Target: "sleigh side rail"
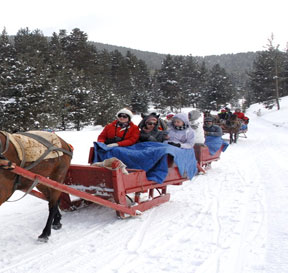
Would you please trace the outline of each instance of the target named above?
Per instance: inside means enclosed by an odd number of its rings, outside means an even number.
[[[202,168],[206,169],[210,167],[212,162],[217,161],[221,158],[220,157],[222,151],[224,147],[224,145],[222,145],[218,151],[213,155],[210,154],[209,149],[207,146],[201,145],[195,145],[194,148],[195,154],[197,161],[201,168]]]
[[[88,166],[76,165],[71,165],[69,169],[64,183],[73,187],[80,188],[92,194],[108,199],[113,198],[116,203],[121,204],[128,207],[131,206],[135,209],[142,212],[153,207],[169,201],[170,195],[167,191],[167,185],[181,185],[187,178],[181,176],[176,165],[173,163],[173,158],[168,156],[168,173],[163,183],[161,184],[148,180],[144,170],[134,169],[127,169],[129,175],[123,174],[121,170],[117,168],[117,160],[115,161],[116,165],[113,166],[114,170],[112,169],[92,165]],[[72,210],[82,205],[81,200],[73,200],[72,202],[68,194],[62,194],[61,198],[60,207],[61,209]],[[92,164],[94,155],[94,149],[91,147],[89,155],[88,163]],[[148,194],[147,200],[142,201],[140,196],[143,193]],[[126,216],[122,213],[117,212],[117,215],[123,218]],[[133,201],[128,195],[133,194]]]
[[[85,192],[76,189],[64,184],[61,184],[58,182],[42,176],[29,171],[17,166],[15,166],[15,168],[10,172],[12,172],[19,175],[32,181],[38,180],[39,183],[52,188],[60,191],[64,193],[73,195],[90,202],[96,203],[103,206],[111,208],[119,212],[124,215],[128,215],[135,216],[141,213],[135,208],[133,207],[128,207],[121,204],[114,203],[105,199],[101,198]]]

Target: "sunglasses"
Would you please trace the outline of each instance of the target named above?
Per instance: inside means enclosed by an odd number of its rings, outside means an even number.
[[[128,118],[128,115],[124,114],[120,114],[119,113],[118,118]]]
[[[151,122],[147,122],[146,125],[156,125],[158,123]]]

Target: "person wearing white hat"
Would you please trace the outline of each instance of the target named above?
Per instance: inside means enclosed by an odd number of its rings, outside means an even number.
[[[131,121],[133,116],[132,112],[128,108],[124,108],[117,112],[116,117],[117,119],[105,126],[103,130],[98,137],[97,141],[104,143],[109,147],[130,146],[136,143],[139,139],[140,133],[138,126]]]

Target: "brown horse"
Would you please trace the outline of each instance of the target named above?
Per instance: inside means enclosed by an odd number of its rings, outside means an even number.
[[[30,136],[25,135],[29,139],[33,138],[39,144],[40,143],[45,151],[38,159],[33,162],[25,162],[25,157],[20,159],[18,150],[15,143],[20,145],[24,154],[31,152],[32,147],[25,147],[18,141],[11,141],[14,137],[15,134],[11,135],[5,132],[0,131],[0,158],[2,162],[5,161],[9,164],[0,168],[0,205],[9,199],[15,190],[21,190],[26,191],[31,188],[32,182],[9,171],[12,161],[12,168],[15,162],[15,164],[31,171],[35,173],[59,182],[63,183],[64,180],[69,167],[72,156],[72,151],[70,145],[53,133],[44,132],[46,135],[53,134],[52,138],[56,139],[59,146],[57,147],[48,140],[40,136],[35,137],[34,131]],[[40,184],[38,184],[37,189],[44,194],[48,201],[49,213],[46,224],[41,234],[38,238],[41,241],[47,241],[51,233],[51,227],[54,229],[60,229],[63,225],[60,223],[61,217],[58,206],[58,202],[61,192]],[[56,156],[49,156],[47,155],[55,152]]]
[[[230,137],[230,144],[234,143],[238,143],[237,142],[239,136],[239,132],[241,127],[241,120],[236,116],[238,115],[233,114],[226,122],[221,125],[222,129],[223,129],[223,133],[229,133]]]

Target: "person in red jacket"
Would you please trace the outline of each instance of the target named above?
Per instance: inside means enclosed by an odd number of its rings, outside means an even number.
[[[116,115],[117,119],[105,126],[103,130],[98,137],[97,141],[104,143],[109,147],[126,146],[130,146],[136,143],[139,139],[140,133],[138,126],[134,124],[131,120],[133,115],[129,109],[124,108],[118,111]]]
[[[245,116],[246,115],[242,112],[241,111],[239,108],[236,108],[234,114],[236,114],[238,118],[243,120],[245,124],[248,124],[249,120],[249,118]]]

